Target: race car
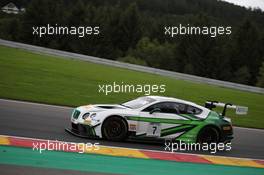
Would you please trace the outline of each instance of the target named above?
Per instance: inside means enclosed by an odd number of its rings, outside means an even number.
[[[214,101],[206,102],[204,107],[191,102],[175,98],[159,96],[144,96],[121,104],[100,104],[80,106],[74,109],[71,116],[71,128],[66,128],[67,131],[75,135],[90,138],[102,138],[113,141],[121,141],[128,138],[159,139],[171,139],[175,141],[180,141],[190,143],[197,143],[230,142],[233,137],[233,131],[231,121],[231,119],[225,116],[226,108],[235,108],[238,114],[247,114],[247,108],[243,107],[235,106],[229,103],[225,104]],[[221,114],[211,110],[217,106],[221,106],[225,108]]]

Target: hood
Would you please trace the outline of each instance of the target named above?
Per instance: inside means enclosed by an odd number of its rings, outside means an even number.
[[[115,109],[130,109],[128,108],[118,104],[95,104],[93,105],[89,104],[91,105],[86,105],[78,107],[81,110],[92,111],[96,112],[108,110]]]

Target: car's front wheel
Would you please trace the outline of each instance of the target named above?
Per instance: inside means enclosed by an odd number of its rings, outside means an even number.
[[[102,127],[102,131],[103,137],[107,139],[107,140],[116,141],[121,141],[126,139],[128,131],[128,127],[126,121],[120,117],[116,116],[112,116],[114,117],[110,117],[105,120]]]

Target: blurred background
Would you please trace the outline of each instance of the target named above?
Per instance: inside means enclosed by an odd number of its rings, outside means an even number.
[[[0,38],[57,49],[126,62],[164,69],[211,78],[239,83],[256,86],[264,87],[264,12],[259,8],[248,8],[232,4],[224,1],[212,0],[138,0],[134,1],[124,0],[80,0],[76,1],[70,0],[1,0],[0,4],[1,8],[0,17]],[[213,38],[208,35],[195,35],[179,36],[172,38],[164,35],[164,26],[177,26],[180,24],[194,26],[232,26],[232,35],[221,35]],[[47,24],[53,25],[57,24],[61,26],[100,26],[100,35],[91,35],[87,37],[81,38],[71,35],[46,35],[41,38],[32,34],[33,31],[32,26],[47,26]]]

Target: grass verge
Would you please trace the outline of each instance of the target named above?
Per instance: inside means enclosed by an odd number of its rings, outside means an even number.
[[[91,63],[77,60],[65,59],[61,59],[57,57],[42,55],[18,49],[0,46],[0,97],[5,98],[32,101],[53,104],[72,106],[77,106],[92,103],[119,103],[145,94],[129,93],[114,93],[107,95],[98,92],[98,85],[107,84],[112,84],[114,81],[118,83],[137,84],[166,84],[166,92],[161,94],[151,94],[155,95],[171,96],[195,102],[199,104],[203,105],[206,100],[216,100],[224,102],[231,102],[235,104],[249,107],[249,114],[243,117],[234,115],[234,112],[228,111],[228,115],[232,118],[233,124],[239,126],[258,128],[264,128],[264,95],[225,88],[204,84],[196,83],[168,78],[152,74],[145,73],[124,69]]]

